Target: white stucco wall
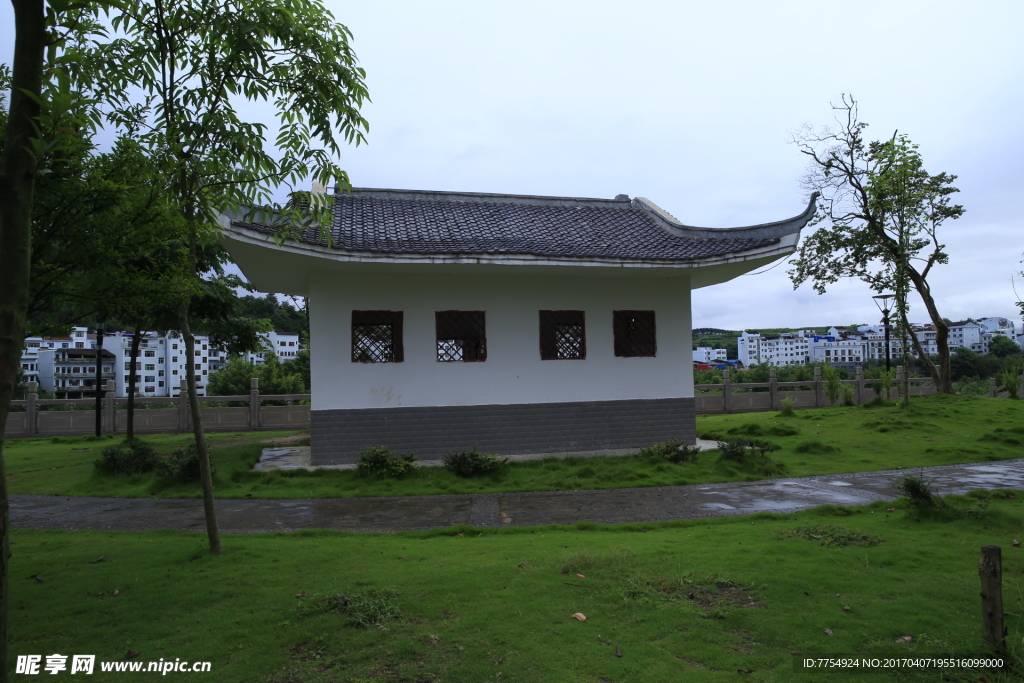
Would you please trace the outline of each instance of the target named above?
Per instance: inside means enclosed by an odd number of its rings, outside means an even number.
[[[692,397],[690,282],[686,276],[668,278],[523,275],[312,273],[310,279],[313,410],[409,406],[436,406],[591,401],[645,398]],[[351,361],[351,310],[391,310],[404,312],[404,363],[355,363]],[[486,312],[487,361],[483,362],[437,362],[434,312],[444,310],[482,310]],[[585,310],[586,360],[540,360],[538,310]],[[623,358],[613,355],[612,310],[652,310],[656,311],[657,357]]]

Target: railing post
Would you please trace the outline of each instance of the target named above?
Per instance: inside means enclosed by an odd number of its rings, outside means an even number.
[[[105,412],[104,425],[104,429],[105,433],[111,434],[116,432],[116,416],[115,407],[116,389],[114,380],[107,380],[106,385],[106,392],[104,396],[104,408]]]
[[[865,399],[864,395],[865,391],[865,385],[864,368],[858,365],[855,371],[856,389],[856,403],[859,405],[864,403]]]
[[[987,396],[990,397],[996,397],[997,391],[997,384],[995,378],[990,378],[988,391]]]
[[[823,407],[824,403],[823,383],[821,371],[821,366],[815,366],[813,370],[814,374],[814,383],[815,407]]]
[[[251,378],[250,401],[250,427],[253,431],[260,428],[260,403],[259,378]]]
[[[779,397],[777,374],[776,368],[773,367],[769,369],[769,384],[770,404],[771,410],[777,410],[781,409],[781,405]]]
[[[38,433],[37,407],[38,389],[38,384],[34,381],[27,382],[26,405],[26,433],[29,435],[34,435]]]
[[[723,369],[723,409],[725,413],[730,413],[732,409],[731,380],[730,377],[730,370],[728,367]]]
[[[178,432],[184,432],[188,431],[190,424],[189,406],[187,380],[183,379],[180,382],[178,421]]]
[[[904,397],[901,392],[903,388],[904,376],[905,369],[903,365],[898,365],[896,371],[896,383],[893,400],[898,400]],[[907,388],[907,392],[909,395],[909,385]]]

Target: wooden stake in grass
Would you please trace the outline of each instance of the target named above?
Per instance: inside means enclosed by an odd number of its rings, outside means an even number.
[[[1001,550],[1000,546],[983,546],[981,558],[979,564],[979,573],[981,580],[981,592],[983,615],[983,639],[986,649],[998,653],[1004,652],[1006,631],[1003,623]]]

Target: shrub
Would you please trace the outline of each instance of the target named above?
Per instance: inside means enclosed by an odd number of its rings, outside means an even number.
[[[394,456],[387,447],[382,446],[368,448],[361,452],[359,461],[356,468],[359,475],[365,477],[373,477],[379,479],[390,478],[402,478],[416,469],[416,456],[412,453],[407,453]]]
[[[822,454],[826,454],[839,451],[839,449],[817,440],[810,441],[807,441],[795,447],[794,451],[801,453]]]
[[[1001,371],[996,376],[997,382],[1003,386],[1008,393],[1009,399],[1019,399],[1018,393],[1022,383],[1021,374],[1024,370],[1020,363],[1010,363]]]
[[[782,410],[779,414],[780,417],[794,417],[795,415],[794,409],[796,402],[795,397],[787,396],[781,399]]]
[[[854,398],[854,394],[853,387],[845,383],[842,387],[843,404],[847,406],[851,406],[855,405]]]
[[[906,502],[921,514],[928,512],[939,518],[953,519],[976,518],[985,516],[992,497],[987,493],[972,506],[963,506],[951,504],[941,496],[931,492],[930,483],[922,477],[907,475],[895,483],[896,488]]]
[[[506,458],[501,458],[495,455],[479,453],[474,446],[470,451],[446,455],[443,459],[443,465],[447,470],[460,477],[470,477],[498,472],[505,468],[510,460]]]
[[[839,370],[826,362],[822,367],[823,389],[831,405],[836,406],[843,387]]]
[[[915,507],[935,507],[937,498],[930,492],[930,483],[922,477],[907,475],[896,482],[895,486],[897,490],[906,501],[911,505]]]
[[[784,464],[771,459],[769,453],[778,450],[778,446],[770,442],[756,439],[737,438],[717,443],[722,452],[718,463],[724,463],[728,471],[732,469],[730,465],[749,473],[754,473],[766,476],[781,474],[788,470]],[[736,473],[733,469],[730,476]]]
[[[157,464],[158,459],[152,446],[142,441],[136,439],[105,448],[101,452],[101,457],[94,462],[94,467],[98,470],[112,474],[134,474],[151,472]]]
[[[779,449],[771,442],[756,439],[742,438],[736,438],[718,442],[718,447],[722,452],[721,459],[736,462],[743,462],[750,456],[757,458],[765,457],[769,453]]]
[[[684,444],[677,439],[673,438],[665,442],[657,443],[640,451],[636,455],[640,458],[649,458],[660,461],[664,460],[676,464],[687,462],[696,462],[699,457],[701,450],[696,444],[692,446]]]
[[[155,469],[158,476],[181,483],[193,483],[201,481],[201,464],[196,447],[193,442],[185,448],[174,451],[172,455],[165,458],[158,458]],[[211,466],[211,475],[213,470]]]

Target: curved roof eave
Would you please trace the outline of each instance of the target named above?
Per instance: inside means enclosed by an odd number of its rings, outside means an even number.
[[[762,238],[781,237],[799,232],[811,219],[816,208],[816,202],[820,193],[814,192],[811,196],[806,209],[797,216],[779,221],[750,226],[727,228],[709,228],[689,226],[681,223],[673,216],[646,198],[637,197],[632,200],[632,205],[643,210],[661,227],[675,236],[695,238]]]

